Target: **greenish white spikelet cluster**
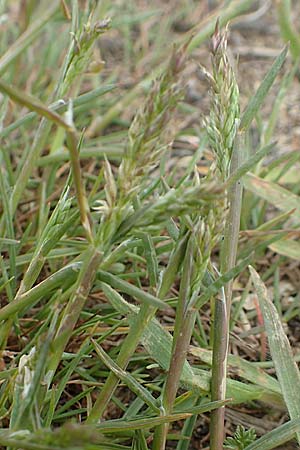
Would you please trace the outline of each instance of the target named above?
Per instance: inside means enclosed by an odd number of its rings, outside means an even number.
[[[17,378],[16,379],[16,384],[21,390],[21,397],[23,400],[27,397],[32,381],[35,368],[34,369],[34,364],[35,352],[36,350],[34,346],[28,355],[23,355],[20,359]]]
[[[186,59],[186,45],[179,48],[174,48],[172,55],[166,70],[154,83],[145,101],[144,105],[137,113],[129,130],[128,137],[128,142],[122,162],[119,171],[119,178],[118,182],[121,196],[126,196],[136,191],[152,169],[158,164],[159,158],[164,150],[166,150],[172,139],[172,132],[169,127],[172,116],[172,112],[177,105],[183,94],[182,84],[180,77],[181,73],[184,68]]]
[[[212,40],[212,74],[209,74],[204,68],[204,72],[209,81],[211,89],[211,108],[209,117],[205,119],[205,123],[210,145],[215,154],[217,167],[223,180],[228,179],[231,158],[235,137],[238,129],[240,117],[239,98],[239,91],[233,70],[231,66],[226,52],[227,44],[227,29],[223,32],[220,31],[217,24]]]
[[[89,18],[88,22],[84,25],[82,30],[79,30],[78,34],[74,35],[74,44],[73,53],[70,59],[70,62],[67,68],[64,79],[64,89],[61,95],[65,95],[71,85],[79,74],[80,75],[84,72],[91,61],[92,51],[93,45],[99,35],[103,34],[109,29],[111,21],[110,19],[106,19],[98,21],[91,25],[91,18]]]
[[[32,384],[35,372],[36,356],[36,349],[37,348],[33,347],[28,355],[24,355],[20,358],[17,375],[15,379],[14,388],[14,395],[12,413],[10,424],[11,428],[13,429],[18,421],[19,416],[27,402],[28,395],[32,386]]]

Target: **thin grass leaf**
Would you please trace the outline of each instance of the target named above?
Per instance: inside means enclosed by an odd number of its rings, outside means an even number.
[[[104,351],[96,341],[92,339],[93,345],[98,355],[104,364],[121,380],[139,397],[155,412],[160,415],[161,410],[157,403],[156,399],[132,376],[127,372],[120,368]]]
[[[243,178],[243,182],[246,189],[257,195],[265,200],[269,202],[282,211],[288,212],[294,209],[294,215],[295,219],[300,220],[300,197],[294,194],[288,190],[280,186],[273,182],[268,181],[250,173],[247,173]]]
[[[172,414],[159,417],[153,417],[149,416],[138,420],[131,420],[125,421],[116,419],[114,420],[106,421],[96,426],[99,431],[104,434],[117,433],[121,433],[127,430],[150,429],[160,424],[181,420],[190,417],[194,414],[199,414],[210,411],[223,405],[229,401],[227,400],[223,401],[209,402],[208,403],[193,408],[192,412],[180,412]]]
[[[6,232],[8,240],[6,243],[15,241],[15,235],[13,219],[13,215],[10,206],[8,195],[9,186],[7,185],[7,181],[4,175],[4,170],[0,166],[0,196],[2,200],[3,210],[3,214],[6,226]],[[8,249],[9,257],[9,274],[12,278],[11,287],[12,292],[15,292],[17,275],[16,268],[16,247],[13,245],[9,245]],[[6,238],[2,235],[2,239]]]
[[[255,287],[264,319],[265,326],[268,338],[270,350],[275,367],[277,375],[286,404],[291,419],[300,419],[300,375],[298,367],[294,361],[293,355],[289,341],[283,329],[279,315],[275,307],[269,298],[266,287],[255,270],[250,266],[250,271],[252,280]],[[300,433],[298,433],[298,441],[300,441]]]
[[[111,91],[116,88],[116,85],[110,84],[112,85],[101,86],[97,88],[76,97],[73,101],[74,113],[76,114],[77,110],[85,106],[89,106],[99,97]],[[9,136],[13,131],[20,128],[20,127],[30,123],[34,118],[39,115],[35,112],[30,112],[24,116],[14,121],[14,122],[0,130],[0,138],[5,138]],[[49,106],[49,109],[59,112],[66,112],[68,105],[64,100],[60,99]]]
[[[114,288],[119,290],[133,297],[138,301],[142,303],[145,303],[160,309],[167,309],[170,307],[161,300],[149,293],[121,279],[116,276],[106,272],[100,270],[97,274],[97,278],[101,281],[108,284]]]
[[[193,302],[188,306],[191,308],[193,307],[198,309],[202,307],[208,300],[219,292],[225,285],[227,283],[231,280],[239,275],[249,264],[253,258],[253,254],[244,259],[238,264],[233,268],[224,274],[220,276],[215,280],[211,280],[206,288],[202,294]]]
[[[7,83],[2,79],[0,79],[0,91],[4,93],[17,103],[24,106],[42,116],[50,120],[67,131],[72,132],[72,128],[69,123],[65,120],[58,114],[54,111],[49,108],[38,99],[30,95],[25,93],[14,86],[12,86]]]
[[[260,149],[237,169],[230,176],[226,182],[226,187],[230,187],[236,183],[239,180],[249,171],[260,161],[268,154],[273,150],[276,144],[275,142],[268,145],[267,145]]]
[[[260,386],[268,390],[273,391],[281,395],[281,389],[279,384],[277,380],[260,368],[238,356],[228,355],[228,366],[232,373],[236,374],[240,377],[252,383]],[[210,365],[212,364],[212,353],[210,350],[198,348],[199,347],[190,346],[189,352],[193,355],[199,358],[203,361]]]
[[[0,309],[0,320],[5,320],[12,316],[14,313],[22,314],[29,308],[34,306],[38,301],[48,295],[54,290],[63,286],[67,287],[71,285],[77,277],[82,263],[74,263],[61,269],[22,295],[16,300],[16,299],[7,305]]]
[[[0,244],[11,245],[16,245],[20,244],[20,241],[15,239],[7,238],[0,238]]]
[[[293,66],[291,71],[287,72],[284,76],[280,84],[280,87],[276,96],[273,106],[272,111],[269,117],[267,125],[263,134],[263,140],[264,144],[268,144],[272,138],[273,135],[280,116],[280,112],[282,104],[286,96],[288,90],[291,86],[296,74],[299,67],[300,58],[298,57]],[[292,54],[292,47],[291,52]]]
[[[265,99],[279,72],[283,65],[287,55],[288,49],[287,45],[278,56],[275,60],[272,66],[266,75],[255,94],[251,99],[248,105],[243,113],[241,117],[240,128],[242,130],[247,130],[259,110]]]

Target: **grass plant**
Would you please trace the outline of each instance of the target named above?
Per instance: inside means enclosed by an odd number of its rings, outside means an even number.
[[[5,0],[0,5],[0,18],[7,30],[0,39],[0,90],[1,94],[0,117],[0,323],[0,447],[11,449],[144,450],[193,449],[198,430],[209,419],[210,449],[269,450],[300,436],[298,355],[294,355],[286,333],[288,321],[299,313],[298,296],[286,308],[281,299],[280,263],[299,259],[299,191],[285,180],[295,178],[294,167],[299,157],[288,153],[267,163],[267,158],[280,144],[276,143],[276,124],[280,117],[280,109],[298,71],[298,33],[293,29],[291,2],[278,2],[279,22],[282,40],[291,40],[292,70],[282,70],[288,56],[288,46],[278,53],[252,97],[241,107],[239,78],[228,49],[229,22],[253,11],[257,3],[250,0],[224,2],[179,38],[172,32],[178,17],[193,17],[193,2],[178,2],[178,10],[167,16],[161,7],[136,11],[134,2],[120,2],[123,16],[114,2],[73,1],[21,2],[17,9]],[[204,42],[210,42],[211,63],[201,70],[210,89],[209,113],[188,102],[186,83],[193,63],[191,57]],[[281,422],[262,437],[250,426],[230,428],[230,436],[225,437],[225,411],[242,406],[247,409],[259,406],[265,415],[275,410]],[[109,47],[121,43],[120,64],[104,66],[102,51],[109,58]],[[193,153],[188,162],[176,153],[177,142],[193,144]],[[268,102],[273,106],[264,127],[260,127],[262,106]],[[273,251],[280,257],[265,271],[263,262]],[[252,145],[250,137],[255,127],[259,132],[258,145]],[[260,361],[257,354],[265,354],[267,341],[271,361]],[[239,301],[234,290],[237,279],[242,291]],[[255,307],[248,311],[245,305],[251,297]],[[270,279],[274,286],[274,305],[270,295]],[[204,175],[200,162],[210,161]],[[271,88],[277,90],[274,102],[270,96]],[[249,349],[248,338],[255,342],[255,349]],[[283,81],[273,88],[280,75]],[[149,76],[144,66],[152,69]],[[139,36],[138,45],[132,37]]]

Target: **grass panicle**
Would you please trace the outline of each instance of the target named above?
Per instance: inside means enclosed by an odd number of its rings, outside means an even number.
[[[210,146],[213,151],[216,158],[216,164],[222,179],[226,180],[229,175],[231,159],[236,135],[239,125],[240,116],[239,97],[239,91],[235,76],[226,52],[228,28],[221,32],[217,23],[216,28],[211,40],[212,64],[212,74],[204,70],[209,82],[211,90],[211,106],[209,118],[205,119],[205,124],[209,139]]]
[[[120,192],[120,196],[126,198],[137,190],[145,180],[149,174],[151,170],[157,166],[162,156],[162,152],[168,149],[174,135],[174,130],[170,127],[170,122],[172,118],[172,113],[177,106],[179,101],[183,98],[183,88],[181,79],[186,61],[186,44],[178,48],[174,47],[170,60],[166,69],[160,77],[154,81],[143,107],[137,112],[128,132],[128,141],[123,159],[119,169],[118,180]]]

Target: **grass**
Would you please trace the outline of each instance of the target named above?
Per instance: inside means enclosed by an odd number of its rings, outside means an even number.
[[[151,450],[205,448],[205,421],[209,421],[209,449],[270,449],[300,437],[298,356],[293,351],[286,333],[288,321],[299,313],[298,296],[286,307],[281,296],[281,265],[299,259],[298,245],[300,200],[297,186],[286,184],[297,161],[294,151],[268,161],[268,155],[277,148],[276,133],[282,105],[296,77],[299,62],[298,35],[293,26],[291,2],[278,2],[280,39],[291,41],[292,64],[290,73],[285,66],[290,57],[286,46],[267,67],[256,92],[245,101],[243,87],[228,48],[228,20],[240,21],[255,8],[255,1],[233,1],[217,6],[209,15],[201,10],[202,21],[193,25],[193,2],[179,2],[170,15],[160,4],[147,11],[131,2],[118,8],[113,2],[23,2],[16,11],[6,0],[0,4],[0,15],[7,30],[0,39],[1,142],[0,161],[0,292],[1,298],[0,447],[11,449],[120,449]],[[200,67],[202,81],[209,89],[209,106],[188,102],[186,85],[194,64],[192,58],[206,41],[211,45],[211,62]],[[253,409],[272,420],[273,429],[260,438],[250,419]],[[227,407],[237,415],[241,406],[248,413],[249,423],[240,428],[225,420]],[[175,34],[174,27],[188,22],[188,32]],[[280,257],[266,269],[263,262],[275,253]],[[257,146],[250,141],[254,129],[259,135]],[[261,115],[266,103],[272,111],[267,117]],[[188,163],[184,157],[186,145],[191,150]],[[236,282],[240,285],[241,297],[236,296]],[[274,300],[269,288],[273,282]],[[200,428],[203,442],[196,435]],[[107,69],[102,59],[107,54]],[[269,361],[264,360],[269,348]]]

